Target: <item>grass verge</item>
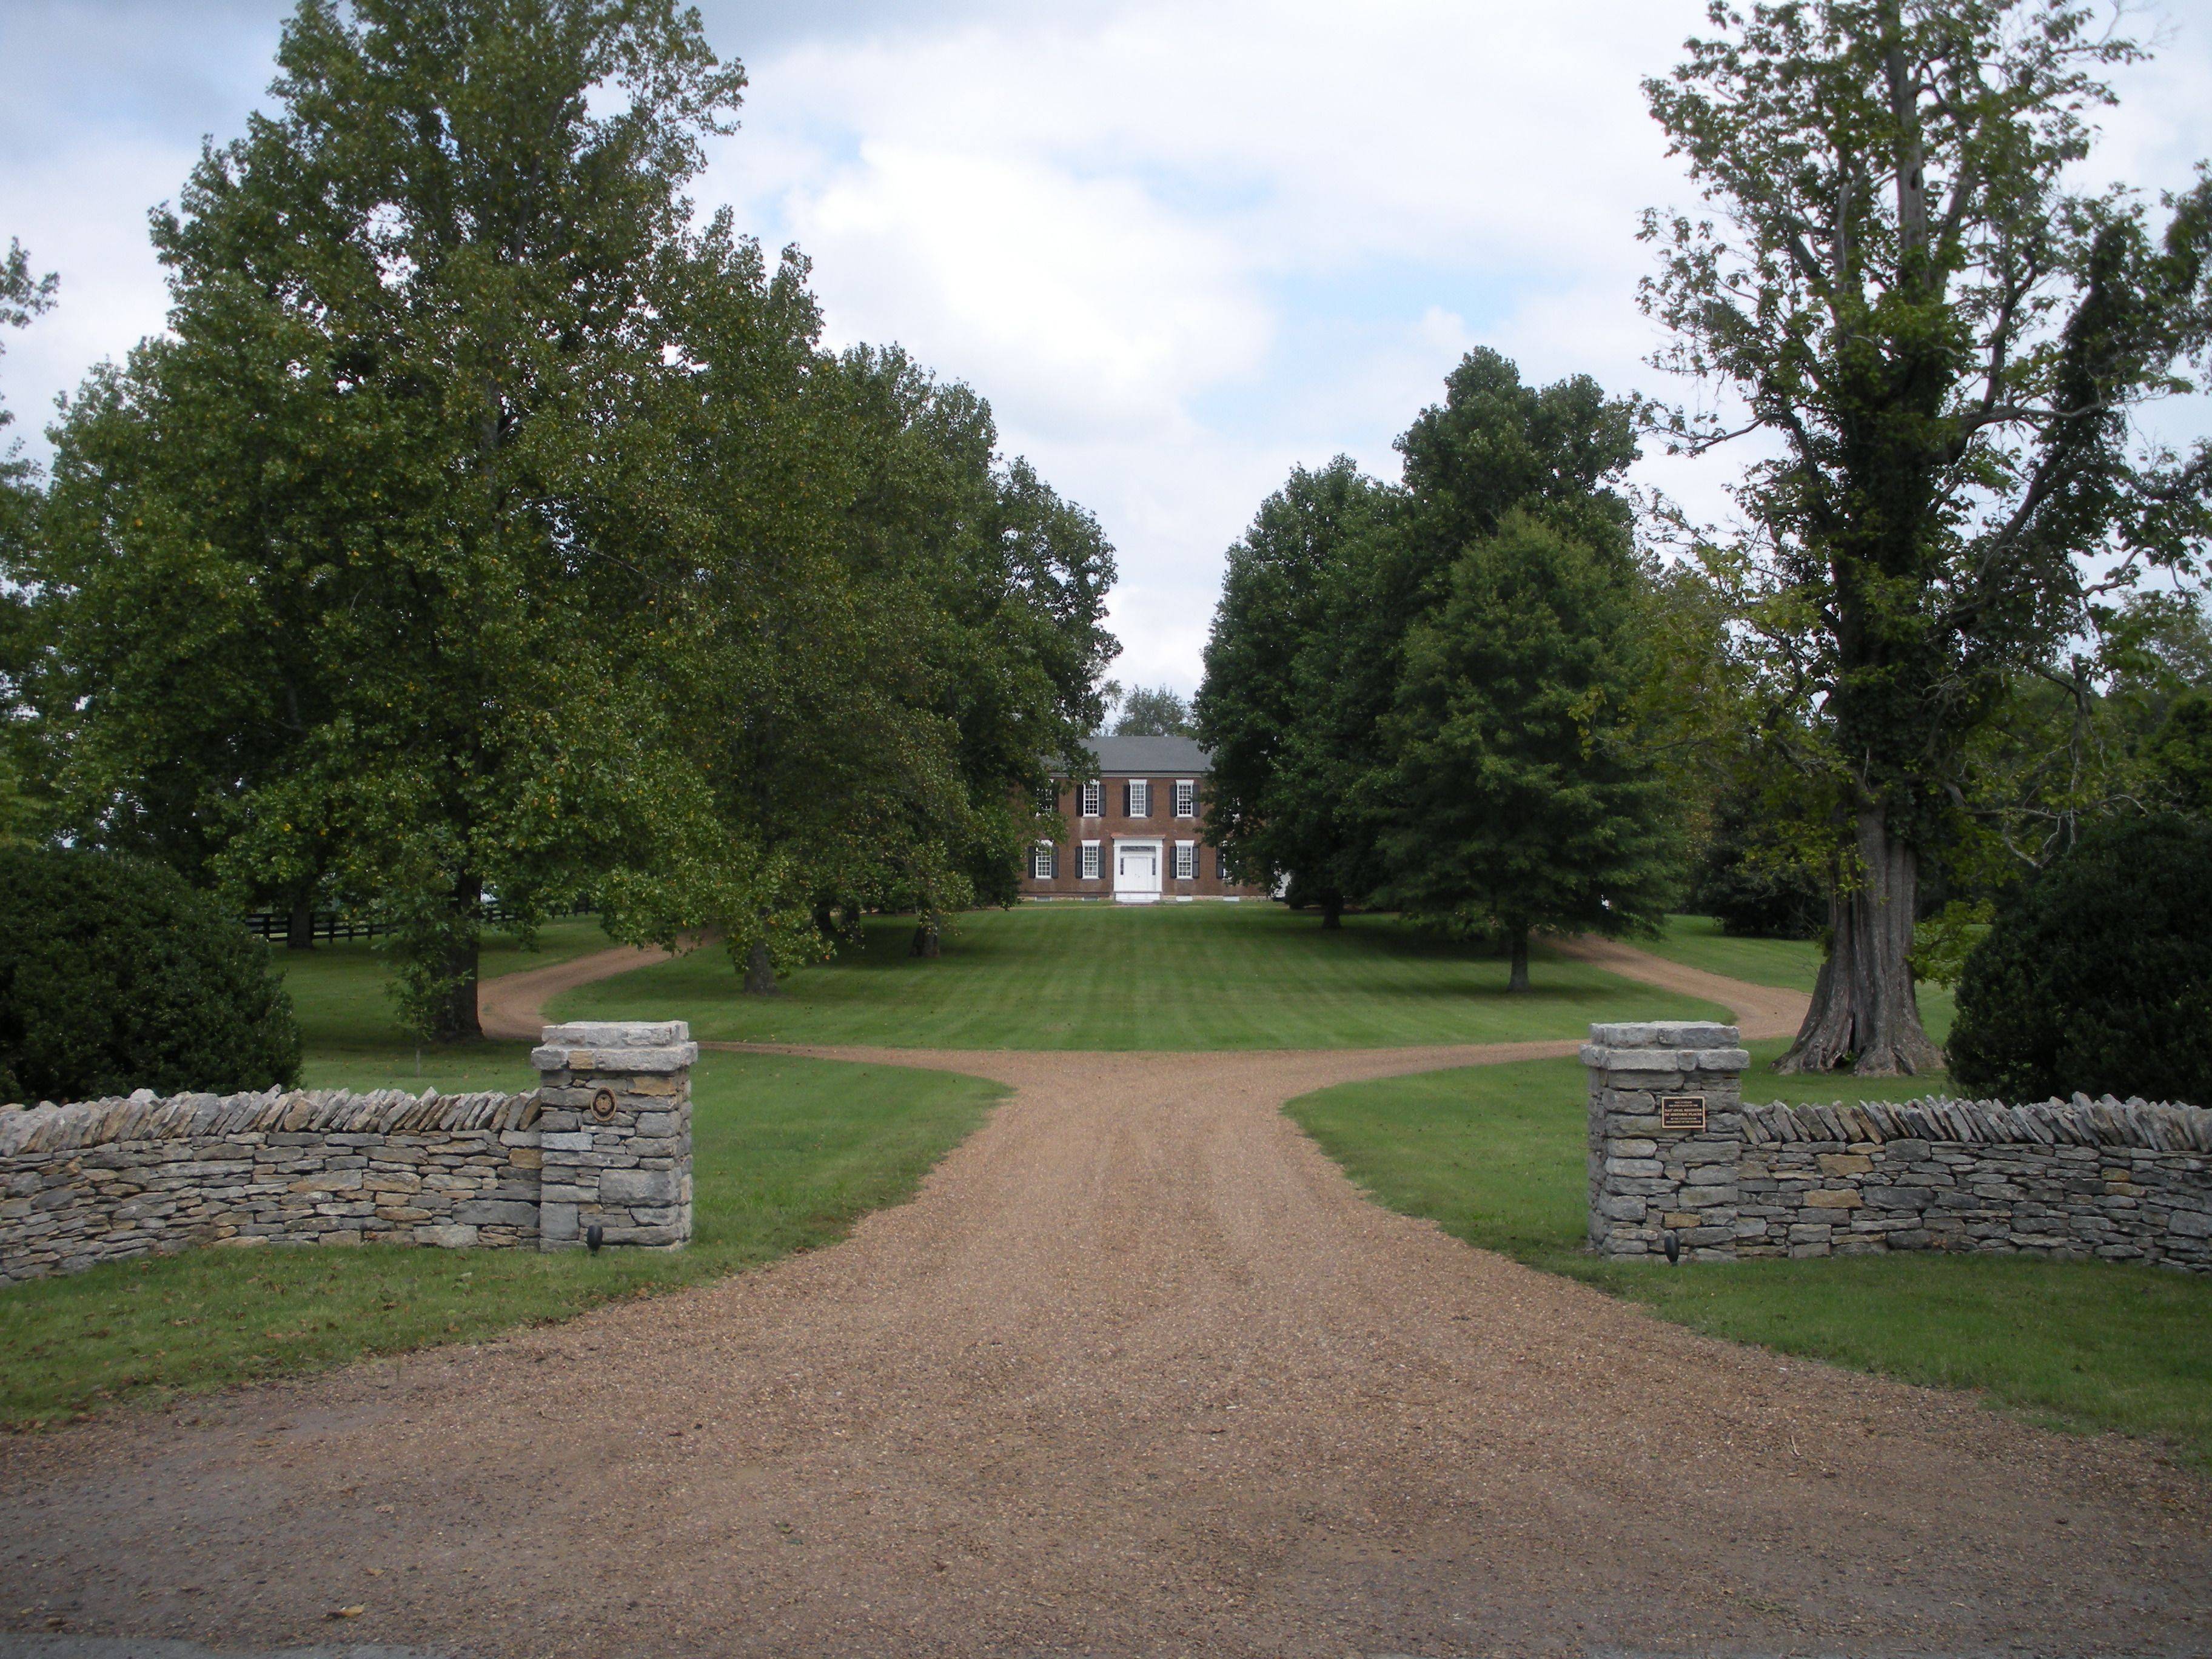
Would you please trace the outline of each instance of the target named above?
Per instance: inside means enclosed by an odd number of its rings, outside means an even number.
[[[563,994],[552,1009],[556,1018],[681,1018],[696,1036],[726,1040],[925,1047],[1176,1050],[1375,1047],[1582,1036],[1590,1020],[1726,1017],[1725,1011],[1540,951],[1531,994],[1507,994],[1507,963],[1481,948],[1428,936],[1387,915],[1347,916],[1341,932],[1323,932],[1317,917],[1266,903],[1151,906],[1038,904],[961,916],[939,960],[923,963],[908,955],[911,920],[872,919],[862,945],[790,977],[775,998],[744,997],[726,953],[717,946]]]
[[[138,1259],[0,1291],[0,1421],[19,1428],[55,1421],[119,1401],[193,1392],[321,1369],[369,1356],[483,1339],[518,1325],[557,1322],[620,1296],[653,1294],[728,1273],[840,1239],[861,1214],[908,1198],[926,1171],[980,1123],[1001,1086],[960,1075],[769,1056],[707,1054],[694,1071],[696,1235],[687,1251],[544,1255],[518,1250],[445,1250],[380,1246],[203,1250]]]
[[[2120,1431],[2163,1441],[2196,1467],[2212,1467],[2212,1279],[2156,1268],[2019,1258],[1904,1255],[1812,1261],[1666,1266],[1601,1261],[1580,1251],[1586,1223],[1584,1077],[1573,1061],[1543,1061],[1457,1070],[1339,1086],[1292,1100],[1285,1109],[1361,1187],[1392,1209],[1431,1218],[1457,1237],[1640,1303],[1662,1316],[1714,1335],[1922,1383],[1971,1389],[2054,1426]],[[1747,1093],[1757,1099],[1911,1098],[1941,1080],[1774,1078],[1759,1069],[1783,1045],[1758,1045]]]

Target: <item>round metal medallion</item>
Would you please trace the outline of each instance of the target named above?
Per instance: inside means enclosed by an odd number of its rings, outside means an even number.
[[[592,1111],[594,1118],[602,1122],[611,1121],[616,1114],[617,1102],[614,1093],[610,1090],[603,1088],[597,1091],[592,1102]]]

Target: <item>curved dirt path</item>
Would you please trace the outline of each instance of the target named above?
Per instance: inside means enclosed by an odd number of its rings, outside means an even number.
[[[659,946],[617,946],[544,966],[492,977],[480,981],[477,996],[479,1024],[486,1038],[538,1042],[546,1024],[543,1006],[556,995],[575,988],[616,976],[669,958],[671,952]]]
[[[2051,1436],[1939,1394],[1707,1340],[1564,1279],[1529,1271],[1369,1203],[1278,1109],[1286,1097],[1328,1082],[1455,1059],[1445,1051],[1198,1054],[903,1052],[899,1060],[995,1077],[1014,1091],[904,1206],[868,1217],[847,1243],[733,1279],[501,1340],[0,1443],[0,1620],[274,1644],[328,1639],[527,1656],[1455,1655],[1472,1652],[2189,1653],[2212,1648],[2212,1488],[2126,1442]]]

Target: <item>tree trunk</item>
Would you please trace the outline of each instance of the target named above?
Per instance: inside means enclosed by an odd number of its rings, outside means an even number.
[[[938,928],[933,922],[925,920],[918,924],[914,934],[909,953],[915,957],[937,960],[940,954],[940,938]]]
[[[1856,1074],[1875,1077],[1912,1074],[1941,1068],[1943,1056],[1923,1030],[1909,965],[1917,911],[1917,858],[1911,846],[1890,836],[1885,811],[1875,806],[1860,811],[1856,825],[1860,879],[1849,891],[1838,883],[1830,899],[1832,943],[1819,975],[1808,1013],[1790,1050],[1774,1066],[1778,1073],[1826,1073],[1852,1061]]]
[[[483,887],[482,879],[471,876],[457,882],[454,896],[455,915],[462,924],[448,950],[445,973],[450,987],[437,1040],[447,1042],[471,1042],[483,1040],[478,1008],[479,974],[479,946],[477,914],[481,907]]]
[[[292,951],[311,951],[313,947],[312,893],[306,893],[295,898],[289,908],[286,941],[287,949]]]
[[[1344,901],[1340,894],[1332,892],[1325,895],[1322,900],[1322,926],[1324,930],[1340,930]]]
[[[776,994],[778,988],[776,976],[768,944],[763,939],[754,942],[750,947],[743,981],[743,990],[747,995],[766,996]]]
[[[1530,988],[1528,969],[1529,948],[1528,928],[1524,923],[1510,926],[1510,968],[1508,993],[1527,993]]]

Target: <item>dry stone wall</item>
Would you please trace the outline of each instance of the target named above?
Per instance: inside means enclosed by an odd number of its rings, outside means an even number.
[[[2143,1261],[2212,1273],[2212,1112],[2193,1107],[2077,1098],[2030,1105],[1936,1099],[1899,1104],[1767,1105],[1744,1109],[1745,1147],[1739,1166],[1738,1255],[1815,1256],[1905,1249],[1933,1249]]]
[[[1706,1260],[1816,1256],[1923,1249],[2143,1261],[2212,1273],[2212,1112],[2197,1107],[2083,1097],[2027,1105],[1936,1098],[1902,1103],[1742,1105],[1740,1077],[1748,1060],[1732,1027],[1656,1024],[1594,1026],[1582,1056],[1589,1072],[1589,1232],[1593,1249],[1609,1256],[1649,1256],[1668,1248]]]
[[[104,1261],[199,1244],[421,1243],[535,1246],[538,1242],[538,1103],[534,1095],[415,1096],[397,1092],[312,1091],[131,1098],[0,1110],[0,1281],[78,1271]]]
[[[449,1095],[336,1091],[155,1096],[0,1108],[0,1284],[82,1270],[106,1261],[191,1247],[379,1243],[556,1249],[584,1246],[593,1227],[602,1245],[678,1248],[690,1237],[691,1159],[690,1067],[697,1054],[683,1024],[549,1027],[538,1058],[545,1082],[531,1092]],[[569,1039],[588,1031],[589,1048]]]

